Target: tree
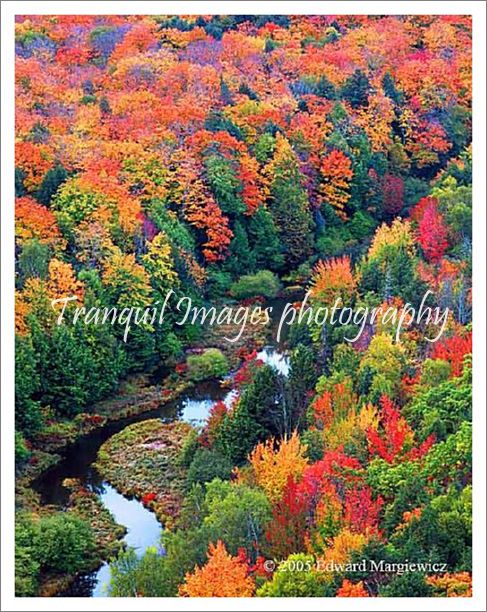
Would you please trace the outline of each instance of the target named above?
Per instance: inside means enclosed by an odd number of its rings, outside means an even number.
[[[258,597],[322,597],[327,595],[326,587],[318,572],[312,569],[315,565],[315,560],[313,556],[302,553],[290,555],[287,559],[282,562],[274,573],[272,579],[264,584],[256,593]]]
[[[227,262],[225,267],[231,272],[236,275],[252,272],[255,268],[255,258],[253,250],[250,248],[247,231],[244,226],[240,221],[236,221],[232,231],[233,231],[233,238],[230,244]]]
[[[249,457],[254,473],[257,484],[264,490],[271,502],[275,502],[281,498],[290,476],[299,479],[308,462],[304,455],[305,447],[301,445],[298,435],[295,431],[289,439],[284,438],[278,442],[273,439],[269,439],[264,443],[259,443],[254,449]]]
[[[444,223],[443,216],[439,213],[435,202],[431,202],[425,209],[421,219],[418,225],[418,241],[427,260],[433,263],[437,263],[440,261],[448,247],[447,233],[447,229]]]
[[[287,139],[278,135],[273,157],[264,170],[270,181],[270,208],[278,234],[282,242],[284,256],[287,264],[292,266],[300,263],[311,254],[313,239],[312,234],[313,224],[306,192],[301,184],[302,178],[296,156]]]
[[[366,590],[362,581],[356,582],[358,583],[353,583],[347,579],[344,579],[341,586],[338,590],[336,594],[337,597],[369,597],[367,590]]]
[[[251,597],[255,588],[253,579],[248,574],[248,566],[240,557],[233,557],[229,555],[223,543],[219,540],[216,545],[210,544],[208,555],[208,562],[201,568],[196,568],[193,574],[186,574],[185,582],[179,589],[179,595],[189,597]]]
[[[147,253],[141,258],[148,272],[155,287],[162,293],[166,290],[178,285],[178,276],[174,269],[174,261],[172,255],[171,246],[167,236],[164,232],[160,232],[149,242]]]
[[[54,249],[62,250],[66,244],[62,237],[56,222],[54,214],[47,208],[38,204],[33,198],[27,197],[17,198],[15,205],[16,229],[16,236],[21,243],[25,243],[30,240],[35,239],[40,243],[48,246]]]
[[[236,169],[230,160],[218,155],[211,155],[205,159],[206,173],[209,184],[216,201],[223,213],[234,215],[244,212],[245,206],[242,197],[242,184],[238,178]]]
[[[278,235],[274,221],[272,216],[268,209],[260,205],[249,221],[248,233],[252,250],[255,257],[256,265],[260,268],[268,268],[273,271],[278,271],[283,267],[284,260]]]
[[[384,175],[382,183],[383,197],[383,207],[386,217],[390,219],[394,218],[398,214],[400,213],[404,205],[404,180],[400,177],[388,173]]]
[[[369,81],[365,73],[361,70],[357,68],[351,76],[347,78],[341,89],[341,97],[349,102],[353,108],[358,108],[367,104],[369,93],[371,89]]]
[[[58,164],[47,171],[39,188],[36,195],[36,199],[44,206],[49,206],[54,195],[60,186],[65,182],[68,177],[68,174],[66,170],[61,164]]]
[[[356,281],[352,269],[350,258],[346,256],[339,258],[332,258],[324,261],[320,260],[315,266],[311,283],[311,296],[312,300],[324,305],[331,307],[339,297],[342,301],[342,305],[347,305],[354,294],[356,289]]]
[[[95,548],[94,534],[89,524],[73,514],[67,513],[57,513],[51,516],[41,519],[36,533],[34,537],[37,558],[43,567],[59,572],[73,572],[81,570],[89,565],[89,559]]]
[[[323,180],[320,189],[324,201],[336,209],[338,215],[346,220],[345,206],[350,198],[349,187],[350,189],[350,182],[353,176],[352,165],[350,158],[346,156],[343,152],[337,149],[334,149],[324,157],[321,162],[320,170]]]

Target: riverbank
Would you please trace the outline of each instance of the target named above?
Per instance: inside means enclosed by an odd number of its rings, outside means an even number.
[[[178,461],[179,456],[185,441],[193,428],[187,423],[176,421],[172,423],[163,423],[157,419],[150,419],[129,426],[106,441],[100,448],[95,466],[102,477],[126,497],[138,499],[155,513],[159,521],[169,528],[177,516],[181,506],[185,476],[185,470]]]

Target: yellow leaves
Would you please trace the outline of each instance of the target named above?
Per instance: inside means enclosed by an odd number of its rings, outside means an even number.
[[[248,574],[248,568],[247,563],[238,557],[233,557],[229,555],[222,541],[218,541],[216,545],[210,543],[207,563],[202,568],[196,567],[193,573],[186,573],[185,581],[179,588],[179,595],[185,597],[251,597],[255,589],[254,581]]]
[[[377,409],[373,404],[367,402],[361,409],[358,415],[357,422],[358,427],[365,433],[369,428],[377,430],[379,423],[379,417]]]
[[[271,439],[257,445],[250,455],[249,460],[254,470],[256,482],[264,491],[271,502],[277,502],[281,497],[290,475],[297,481],[308,464],[308,462],[304,455],[306,447],[300,443],[298,435],[295,431],[289,439],[285,438],[276,444],[275,440]]]
[[[457,573],[446,573],[440,576],[430,576],[426,577],[426,582],[437,590],[440,594],[440,596],[453,597],[472,597],[472,576],[467,572],[459,572]]]
[[[352,163],[349,157],[339,150],[333,150],[322,159],[320,168],[323,179],[320,189],[325,201],[336,209],[338,215],[345,219],[347,218],[343,209],[350,198],[349,187],[349,183],[353,176]]]
[[[47,288],[49,294],[51,299],[55,299],[67,297],[76,295],[82,301],[84,293],[84,284],[77,280],[71,264],[63,262],[54,258],[49,262]]]
[[[179,280],[177,274],[174,269],[174,263],[171,251],[171,246],[167,236],[164,232],[159,232],[148,245],[148,252],[142,258],[143,262],[150,273],[151,277],[161,288],[173,286],[179,284]]]
[[[321,260],[315,266],[311,283],[311,297],[316,300],[325,305],[332,305],[337,298],[341,298],[345,305],[355,292],[356,288],[356,280],[352,271],[351,262],[349,256],[344,256],[339,258],[332,258],[325,261]]]
[[[86,135],[90,135],[94,136],[97,132],[100,124],[101,112],[98,104],[82,104],[78,106],[75,120],[71,130],[77,136],[82,137]]]
[[[391,125],[395,118],[394,106],[392,100],[383,94],[376,93],[368,98],[368,106],[364,109],[357,109],[356,124],[363,128],[371,144],[372,150],[376,152],[386,151],[387,147],[392,143],[391,136]]]
[[[346,563],[350,560],[352,553],[360,551],[367,543],[367,536],[360,533],[355,533],[347,529],[343,529],[334,537],[331,540],[323,555],[322,562],[326,565],[327,563],[342,564]]]
[[[368,252],[369,259],[386,259],[388,252],[391,248],[395,249],[400,248],[404,249],[408,255],[413,256],[415,252],[415,243],[413,231],[409,221],[404,221],[397,217],[390,226],[384,223],[377,229],[373,240]]]
[[[149,276],[143,267],[135,261],[135,254],[123,254],[120,250],[116,250],[109,260],[105,262],[102,277],[103,283],[112,290],[120,305],[126,304],[127,306],[140,307],[150,305],[150,291]]]

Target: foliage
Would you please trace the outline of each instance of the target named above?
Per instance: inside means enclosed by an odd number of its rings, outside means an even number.
[[[50,451],[103,424],[92,407],[117,392],[116,399],[101,405],[111,419],[113,406],[128,400],[128,411],[157,407],[184,388],[216,377],[235,389],[231,401],[217,402],[201,429],[151,418],[127,427],[101,445],[97,465],[104,478],[151,509],[165,525],[160,548],[122,553],[112,564],[111,594],[118,596],[236,595],[283,596],[456,596],[471,593],[472,175],[471,122],[471,18],[467,15],[290,15],[91,15],[29,15],[16,17],[15,99],[16,353],[15,444],[18,485],[16,588],[19,595],[44,595],[45,584],[91,568],[116,548],[106,545],[105,518],[93,491],[74,496],[67,511],[56,511],[28,489]],[[347,315],[346,307],[371,309],[358,340],[348,342],[353,326],[299,322],[307,307],[298,301],[282,372],[256,358],[265,334],[224,345],[217,328],[178,322],[173,304],[184,295],[196,304],[264,301],[296,293],[309,294],[309,306],[320,309],[341,300],[336,315]],[[403,563],[404,559],[449,563],[449,573],[318,572],[316,562],[353,562],[363,558]],[[97,324],[92,312],[116,307],[124,312],[135,306],[141,324]],[[381,321],[381,314],[407,304],[425,315],[395,335],[394,321]],[[441,339],[427,342],[437,325],[425,321],[427,308],[449,309]],[[168,291],[173,291],[161,322],[141,310],[162,304]],[[165,382],[139,391],[156,369],[170,371]],[[63,324],[56,325],[61,306],[50,302],[71,295],[77,299],[65,307]],[[276,571],[265,570],[264,558],[276,561]],[[103,543],[93,553],[93,530]]]
[[[273,273],[268,270],[262,270],[254,274],[250,274],[242,276],[230,286],[230,291],[231,295],[238,300],[241,300],[249,297],[260,296],[271,298],[275,297],[280,289],[280,284],[278,279]]]
[[[281,497],[290,476],[299,479],[308,463],[304,456],[305,447],[301,445],[298,435],[295,431],[289,439],[284,439],[277,443],[272,439],[268,439],[265,444],[259,443],[252,452],[249,459],[254,471],[256,482],[265,492],[271,502],[275,502]]]
[[[187,358],[188,376],[193,380],[198,381],[210,378],[215,378],[223,376],[228,372],[229,366],[225,356],[219,349],[211,348],[206,350],[200,355],[191,355]]]
[[[179,589],[179,595],[190,597],[249,597],[253,594],[254,586],[252,578],[248,576],[248,569],[245,563],[237,557],[231,557],[227,552],[223,543],[219,541],[214,545],[210,544],[207,563],[201,568],[197,568],[193,574],[186,574],[185,582]]]
[[[313,556],[300,553],[291,555],[284,561],[279,566],[273,575],[272,580],[264,584],[257,592],[257,596],[262,597],[321,597],[326,596],[325,589],[319,576],[313,569],[315,562]]]

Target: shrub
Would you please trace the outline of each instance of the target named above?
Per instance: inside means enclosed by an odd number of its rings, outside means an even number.
[[[17,431],[15,433],[15,460],[16,466],[21,466],[28,458],[30,454],[28,449],[25,443],[25,440],[21,433]]]
[[[280,289],[280,284],[277,276],[268,270],[261,270],[255,274],[251,274],[242,276],[235,282],[231,285],[230,292],[232,296],[239,300],[254,296],[261,295],[267,298],[272,298],[276,296]]]
[[[36,557],[42,566],[48,569],[65,573],[74,572],[85,568],[88,560],[95,547],[93,532],[89,524],[81,519],[69,513],[58,513],[40,520],[35,538]]]
[[[229,366],[226,356],[218,349],[214,348],[210,348],[200,355],[192,355],[187,358],[188,374],[191,380],[196,381],[201,381],[206,379],[219,377],[224,375],[229,371]]]
[[[382,597],[431,597],[433,593],[433,589],[430,585],[426,583],[424,574],[411,572],[400,575],[397,575],[391,580],[389,584],[383,587],[379,591],[379,595]]]

